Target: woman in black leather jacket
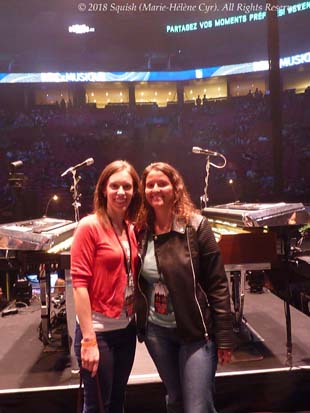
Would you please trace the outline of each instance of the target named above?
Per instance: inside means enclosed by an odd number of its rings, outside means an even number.
[[[158,162],[149,165],[144,171],[142,177],[142,191],[143,203],[138,222],[139,233],[138,237],[143,261],[138,281],[137,306],[137,320],[139,339],[144,340],[167,391],[166,401],[168,413],[215,413],[213,394],[215,372],[218,360],[222,363],[230,361],[232,345],[232,324],[229,293],[226,276],[218,247],[206,218],[197,213],[191,201],[180,174],[169,164]]]

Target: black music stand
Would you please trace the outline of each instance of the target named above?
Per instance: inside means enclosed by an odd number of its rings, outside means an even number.
[[[286,326],[286,336],[287,334],[286,346],[287,350],[286,355],[286,365],[291,368],[293,364],[293,353],[292,330],[291,322],[290,301],[290,285],[289,274],[286,274],[285,279],[284,303],[284,307]],[[283,253],[283,263],[288,269],[291,255],[291,243],[292,233],[298,229],[294,226],[294,227],[285,226],[287,227],[279,227],[279,235],[282,241]]]
[[[281,242],[281,254],[282,252],[281,272],[284,273],[284,281],[282,276],[281,278],[284,282],[284,290],[282,290],[282,298],[284,302],[284,308],[286,328],[286,365],[291,368],[293,365],[293,351],[292,330],[290,305],[290,275],[291,271],[290,264],[292,258],[291,241],[298,233],[299,225],[285,225],[287,226],[275,227],[274,228],[276,231]]]

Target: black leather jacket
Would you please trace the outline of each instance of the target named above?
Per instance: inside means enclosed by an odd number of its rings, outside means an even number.
[[[154,236],[154,241],[159,269],[163,276],[171,297],[175,315],[178,334],[184,342],[192,342],[207,338],[215,339],[217,346],[224,349],[232,348],[233,344],[232,321],[228,283],[218,246],[215,240],[212,230],[205,217],[196,214],[192,217],[190,226],[175,219],[171,233]],[[137,317],[138,337],[142,341],[146,329],[148,314],[148,306],[145,286],[146,282],[139,271],[136,305]],[[145,231],[138,234],[138,238],[142,259],[146,253],[148,233]]]

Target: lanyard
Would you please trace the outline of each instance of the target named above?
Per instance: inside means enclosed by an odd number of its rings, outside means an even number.
[[[158,256],[156,250],[155,240],[157,239],[158,235],[153,234],[152,237],[154,245],[154,252],[155,258],[157,269],[159,276],[159,280],[160,282],[164,282],[163,276],[159,263]]]
[[[124,306],[126,315],[130,320],[134,314],[134,284],[133,277],[131,269],[132,257],[132,253],[130,241],[127,224],[125,222],[125,228],[129,250],[129,258],[126,252],[125,247],[122,242],[117,233],[115,228],[114,228],[111,220],[110,218],[110,222],[116,237],[123,252],[124,261],[127,277],[127,285],[124,292],[124,299],[125,297]]]
[[[109,219],[115,235],[122,250],[123,254],[124,261],[127,277],[128,284],[130,283],[130,279],[132,276],[131,266],[132,258],[132,254],[130,241],[128,231],[127,225],[125,225],[126,234],[129,247],[129,256],[128,258],[124,247],[114,227],[110,218]]]

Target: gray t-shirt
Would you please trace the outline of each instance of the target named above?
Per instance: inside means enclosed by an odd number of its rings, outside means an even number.
[[[159,274],[156,261],[154,243],[152,238],[148,240],[147,250],[144,261],[141,275],[142,274],[143,278],[147,281],[147,295],[149,306],[149,314],[148,321],[163,327],[174,328],[176,327],[176,323],[171,298],[164,281],[163,277]],[[167,294],[167,314],[162,314],[155,311],[155,307],[154,303],[155,297],[155,291],[163,294]]]

